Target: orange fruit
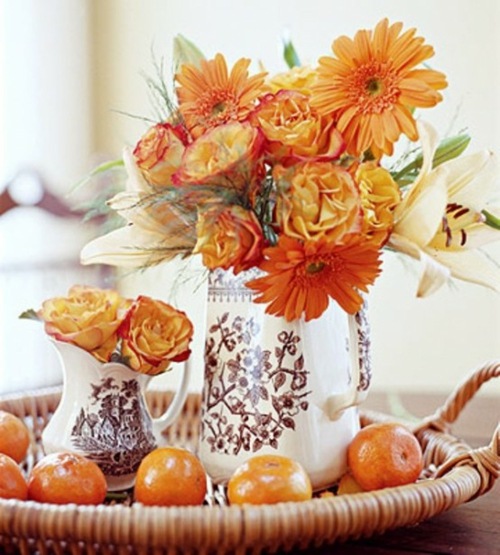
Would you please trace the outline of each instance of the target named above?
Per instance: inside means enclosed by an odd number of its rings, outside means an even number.
[[[341,478],[338,485],[337,495],[339,495],[358,493],[365,491],[348,471]]]
[[[27,485],[26,480],[18,464],[10,457],[4,454],[0,454],[0,498],[7,499],[13,499],[26,500],[28,488]]]
[[[238,467],[229,480],[227,491],[228,499],[231,504],[270,504],[288,501],[303,501],[312,498],[312,489],[310,479],[303,467],[297,462],[290,458],[277,455],[268,454],[253,457]]]
[[[393,422],[371,424],[361,429],[354,438],[348,447],[347,458],[350,470],[355,480],[363,489],[368,491],[412,483],[417,480],[423,468],[423,458],[421,446],[412,432],[403,425]]]
[[[28,479],[28,498],[35,501],[58,504],[74,503],[81,505],[96,505],[103,502],[107,493],[107,484],[104,474],[97,464],[83,456],[75,453],[65,452],[60,452],[47,455],[40,460],[33,468]]]
[[[177,505],[199,505],[203,503],[207,490],[207,479],[205,470],[202,464],[196,456],[188,450],[176,447],[161,447],[155,449],[143,458],[137,471],[134,489],[134,496],[135,500],[146,505],[170,506]]]
[[[30,436],[27,427],[21,419],[14,415],[6,411],[0,410],[0,452],[7,455],[12,458],[15,462],[20,463],[26,456],[30,443]]]

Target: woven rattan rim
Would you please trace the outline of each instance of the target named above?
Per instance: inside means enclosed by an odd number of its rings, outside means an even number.
[[[227,506],[223,488],[209,488],[206,505],[197,507],[144,507],[137,503],[94,506],[60,506],[0,499],[0,544],[7,552],[36,553],[231,553],[259,552],[280,549],[302,548],[366,536],[403,526],[415,524],[483,494],[490,489],[500,474],[500,423],[489,445],[475,450],[450,434],[450,426],[483,383],[500,375],[500,361],[479,368],[451,394],[443,407],[414,427],[414,431],[424,450],[425,466],[423,478],[415,484],[373,492],[314,499],[306,502],[261,506]],[[0,409],[7,410],[23,418],[33,432],[32,448],[26,463],[26,472],[41,455],[40,435],[60,399],[60,390],[42,390],[30,395],[0,397]],[[193,448],[197,443],[200,396],[192,394],[188,398],[179,420],[164,433],[170,443]],[[151,392],[148,399],[153,413],[160,413],[170,401],[171,393]],[[389,419],[385,414],[361,411],[362,424]]]

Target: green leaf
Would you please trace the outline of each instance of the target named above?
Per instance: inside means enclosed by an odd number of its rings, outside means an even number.
[[[200,62],[205,59],[205,57],[199,48],[194,43],[183,36],[179,34],[174,37],[173,46],[173,54],[174,68],[178,68],[182,65],[187,63],[192,64],[199,68],[200,66]]]
[[[290,69],[301,65],[300,60],[294,46],[290,40],[284,40],[284,49],[283,54],[285,61]]]
[[[124,163],[122,159],[118,159],[116,160],[108,161],[101,164],[95,168],[86,176],[82,179],[73,187],[72,192],[76,191],[78,189],[83,186],[96,176],[112,169],[124,167]]]
[[[433,161],[433,167],[436,167],[445,162],[455,158],[462,154],[470,143],[471,137],[467,134],[461,134],[456,136],[445,139],[441,142],[436,151]]]
[[[468,134],[463,133],[449,138],[443,139],[436,150],[433,160],[433,169],[445,162],[455,158],[462,154],[470,142],[471,138]],[[422,166],[423,157],[420,149],[414,159],[400,170],[393,174],[393,178],[402,186],[412,181]]]
[[[497,217],[492,214],[486,210],[483,209],[481,212],[485,217],[486,218],[484,223],[489,226],[495,229],[500,230],[500,218]]]
[[[19,317],[21,319],[29,319],[39,321],[41,321],[36,311],[32,309],[28,309],[20,314]]]

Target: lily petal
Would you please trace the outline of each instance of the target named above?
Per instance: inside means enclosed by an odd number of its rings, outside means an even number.
[[[448,199],[447,188],[447,174],[445,169],[437,168],[432,174],[432,180],[422,180],[420,190],[418,196],[414,196],[411,202],[402,203],[395,209],[395,215],[394,234],[403,235],[416,244],[422,247],[429,243],[436,233],[442,222],[442,217],[445,212]]]
[[[420,258],[421,248],[415,243],[411,241],[404,236],[397,233],[398,232],[393,232],[390,237],[387,243],[387,246],[397,251],[407,255],[415,259],[419,260]]]
[[[428,252],[436,261],[447,266],[451,271],[452,276],[459,279],[488,287],[500,293],[500,267],[490,258],[483,252],[479,250],[471,251],[449,252],[440,250],[433,252]]]
[[[158,244],[158,236],[132,224],[112,231],[91,241],[84,246],[80,254],[80,260],[83,265],[96,264],[104,264],[134,268],[142,267],[148,264],[154,264],[166,259],[164,249],[156,254],[152,246]],[[173,249],[171,258],[179,253]]]
[[[420,172],[408,192],[403,199],[398,208],[400,212],[406,211],[416,201],[417,201],[423,190],[432,184],[425,179],[432,170],[432,162],[439,142],[439,138],[435,129],[429,123],[422,121],[417,121],[417,127],[422,148],[422,164]]]
[[[189,236],[193,245],[196,241],[193,225],[193,221],[179,210],[175,204],[166,202],[153,202],[152,197],[130,192],[120,192],[108,201],[109,206],[114,210],[128,222],[132,223],[149,232],[158,234],[161,237],[182,236],[187,240]]]
[[[477,210],[481,210],[497,191],[496,180],[499,171],[497,158],[494,154],[488,151],[481,151],[470,155],[461,157],[442,164],[448,170],[448,193],[450,198],[454,202]]]
[[[439,137],[437,132],[434,127],[425,121],[419,120],[417,123],[417,128],[422,148],[422,154],[423,158],[420,175],[424,176],[428,174],[432,171],[433,159],[439,144]]]
[[[405,254],[421,262],[421,274],[417,290],[417,297],[424,297],[429,295],[437,290],[450,279],[451,273],[448,268],[422,250],[419,246],[409,240],[405,237],[396,234],[392,234],[388,243],[388,245],[396,250]]]
[[[500,230],[488,226],[483,223],[477,223],[468,226],[463,230],[466,234],[466,240],[463,245],[458,245],[452,244],[445,250],[449,252],[461,252],[465,250],[471,250],[479,248],[500,239]],[[432,247],[437,247],[433,241],[430,245]]]
[[[451,272],[449,268],[443,265],[433,258],[424,252],[420,252],[420,258],[422,265],[422,271],[419,282],[416,296],[421,298],[428,296],[436,291],[449,280],[451,276]]]
[[[121,211],[125,212],[134,208],[140,200],[141,198],[140,194],[136,192],[123,191],[118,193],[109,200],[108,204],[113,210],[117,211]]]
[[[131,147],[125,147],[122,151],[122,155],[125,167],[128,177],[126,184],[126,191],[131,192],[151,192],[151,188],[143,176],[135,161]]]

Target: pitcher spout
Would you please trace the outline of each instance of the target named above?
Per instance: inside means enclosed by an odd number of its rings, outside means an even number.
[[[56,351],[64,374],[70,373],[72,381],[78,380],[78,376],[82,377],[85,376],[85,381],[99,376],[102,364],[93,356],[88,352],[70,343],[51,339],[51,342]]]

